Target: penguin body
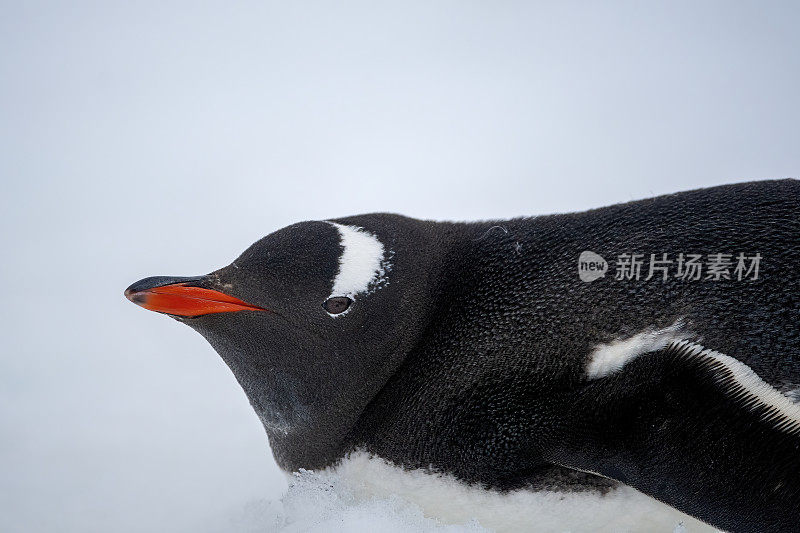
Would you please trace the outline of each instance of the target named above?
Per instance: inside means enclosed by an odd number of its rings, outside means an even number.
[[[439,472],[468,485],[507,494],[521,491],[601,494],[620,490],[620,482],[713,526],[734,531],[789,531],[798,529],[800,501],[800,408],[793,398],[800,386],[800,182],[787,180],[738,184],[686,192],[579,213],[476,223],[442,223],[379,213],[290,226],[258,241],[229,266],[197,278],[146,278],[125,291],[138,304],[173,316],[204,335],[233,371],[263,423],[278,464],[286,470],[332,468],[361,451],[411,471]],[[584,280],[582,256],[603,274]],[[685,275],[689,264],[703,264],[699,279]]]

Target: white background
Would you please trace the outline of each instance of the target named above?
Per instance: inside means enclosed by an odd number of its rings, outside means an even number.
[[[385,210],[436,219],[484,219],[576,210],[697,187],[753,179],[798,176],[800,167],[800,11],[796,2],[421,2],[129,2],[3,2],[0,31],[0,174],[2,180],[0,250],[0,531],[217,531],[253,500],[278,498],[286,486],[271,457],[265,435],[230,372],[200,336],[173,321],[130,304],[121,293],[129,283],[149,275],[194,275],[226,265],[253,240],[292,222]]]

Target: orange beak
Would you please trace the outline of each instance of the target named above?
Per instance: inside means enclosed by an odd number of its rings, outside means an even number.
[[[125,296],[134,303],[149,310],[178,316],[191,317],[215,313],[242,311],[265,311],[265,309],[249,304],[234,297],[215,290],[189,286],[185,283],[176,283],[137,290],[135,285],[125,290]]]

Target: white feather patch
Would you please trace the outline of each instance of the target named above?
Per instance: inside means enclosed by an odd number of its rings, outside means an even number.
[[[658,330],[649,330],[635,335],[627,339],[614,341],[610,343],[598,345],[590,354],[586,370],[587,378],[592,379],[597,379],[619,371],[627,363],[643,354],[663,349],[672,342],[686,337],[685,333],[681,335],[682,322],[678,321],[670,327]]]
[[[319,472],[332,484],[342,484],[360,501],[378,498],[398,498],[415,504],[421,508],[425,516],[446,524],[464,524],[475,520],[483,527],[500,532],[628,532],[632,531],[673,532],[681,524],[686,528],[679,531],[699,532],[717,530],[627,486],[621,486],[602,494],[598,492],[567,492],[516,490],[503,493],[464,483],[449,475],[431,473],[421,470],[404,470],[382,459],[363,452],[354,452],[335,467]]]
[[[333,287],[329,297],[344,296],[354,299],[356,295],[368,292],[371,287],[377,286],[377,282],[383,281],[386,273],[385,256],[385,249],[383,245],[374,235],[359,227],[327,222],[339,230],[340,242],[343,250],[339,260],[339,270],[333,282]],[[345,313],[331,316],[340,316]]]

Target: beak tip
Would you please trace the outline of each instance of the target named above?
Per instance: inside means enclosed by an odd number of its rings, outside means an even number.
[[[134,291],[127,288],[124,294],[126,298],[133,303],[140,306],[145,306],[147,302],[147,295],[144,291],[140,292]]]
[[[203,279],[203,276],[183,277],[161,276],[155,276],[142,279],[132,284],[124,290],[124,296],[133,303],[143,307],[148,303],[148,297],[151,290],[170,285],[196,281]]]

